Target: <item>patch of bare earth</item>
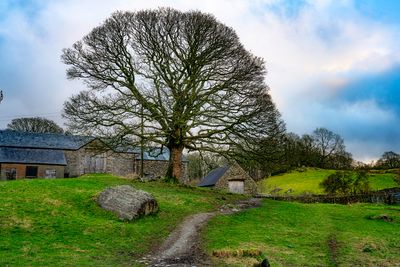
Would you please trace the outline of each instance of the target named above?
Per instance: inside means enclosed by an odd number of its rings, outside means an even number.
[[[339,244],[337,239],[335,235],[333,234],[328,237],[327,243],[329,251],[330,260],[332,265],[335,266],[339,266],[338,263]]]
[[[201,230],[212,217],[219,214],[230,214],[249,208],[259,206],[261,202],[261,199],[248,199],[250,200],[241,201],[233,205],[228,205],[221,207],[219,211],[195,214],[188,217],[173,231],[160,247],[150,254],[144,257],[137,262],[150,266],[166,266],[175,267],[198,266],[212,266],[209,258],[202,249],[201,244]]]

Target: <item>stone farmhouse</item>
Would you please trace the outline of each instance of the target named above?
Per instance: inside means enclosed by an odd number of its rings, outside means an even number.
[[[235,163],[234,164],[221,167],[217,168],[213,170],[204,177],[198,185],[200,187],[206,187],[220,189],[224,189],[228,191],[233,193],[246,194],[253,194],[257,192],[257,184],[243,168],[241,168],[239,164]]]
[[[137,176],[140,172],[141,160],[140,149],[132,149],[125,152],[119,152],[112,149],[105,149],[99,150],[99,145],[105,144],[99,139],[92,137],[57,134],[45,133],[30,133],[5,130],[0,131],[0,180],[11,180],[23,178],[34,178],[38,177],[49,178],[53,178],[76,177],[88,173],[107,173],[119,176],[130,177]],[[166,149],[154,149],[151,151],[145,151],[143,159],[144,163],[143,171],[145,175],[157,177],[164,175],[168,166],[169,160],[169,151]],[[187,161],[183,159],[184,175],[187,176]]]

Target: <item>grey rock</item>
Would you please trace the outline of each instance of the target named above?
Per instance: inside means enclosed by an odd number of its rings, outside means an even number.
[[[127,184],[119,186],[107,188],[98,195],[97,202],[103,209],[111,211],[117,214],[121,220],[132,220],[142,215],[146,215],[154,213],[158,211],[158,205],[156,200],[150,193],[140,190],[135,189]]]
[[[293,192],[295,191],[293,189],[289,189],[284,193],[289,194]]]
[[[277,193],[283,189],[281,188],[277,187],[270,192],[272,194],[273,194]]]
[[[160,180],[161,178],[160,176],[156,176],[153,174],[149,174],[145,173],[143,177],[140,177],[140,181],[143,182],[147,182]]]

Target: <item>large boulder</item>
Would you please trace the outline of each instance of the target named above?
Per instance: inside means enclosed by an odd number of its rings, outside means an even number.
[[[158,211],[158,205],[156,199],[149,193],[141,190],[137,190],[132,187],[128,185],[120,185],[122,186],[111,187],[106,189],[100,193],[97,199],[97,202],[103,209],[111,211],[117,214],[121,220],[132,220],[142,215],[146,215],[154,213]]]

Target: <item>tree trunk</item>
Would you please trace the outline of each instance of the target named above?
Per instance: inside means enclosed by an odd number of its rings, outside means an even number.
[[[183,147],[175,146],[169,148],[170,152],[170,157],[169,164],[167,172],[167,177],[175,179],[181,183],[183,183],[183,170],[182,161]]]

